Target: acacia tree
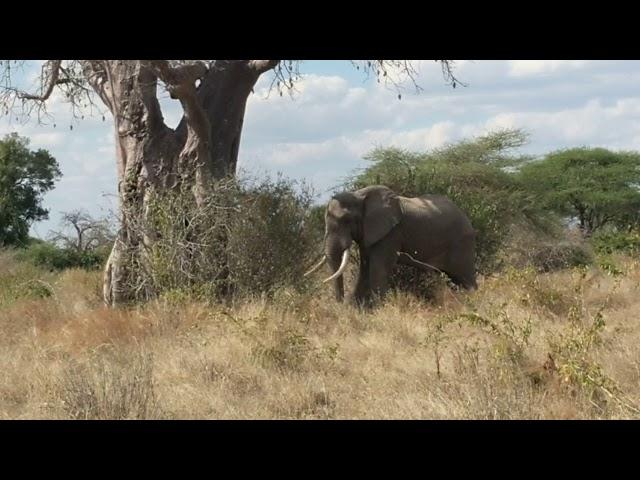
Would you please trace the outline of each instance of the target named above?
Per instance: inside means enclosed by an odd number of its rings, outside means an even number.
[[[11,70],[21,62],[5,61],[0,72],[0,106],[8,116],[18,109],[22,115],[37,114],[38,120],[45,114],[47,101],[58,88],[69,103],[74,114],[79,116],[85,108],[95,105],[96,96],[113,116],[115,130],[120,229],[105,268],[104,283],[104,298],[107,305],[120,304],[132,298],[131,284],[127,280],[132,265],[131,261],[144,255],[144,244],[152,241],[153,232],[141,233],[134,228],[146,213],[148,200],[152,192],[189,186],[197,203],[203,202],[212,181],[235,174],[247,98],[261,75],[272,71],[272,86],[281,93],[293,87],[299,76],[299,62],[279,60],[153,60],[49,60],[43,64],[38,90],[34,92],[18,88],[12,81]],[[355,67],[378,77],[378,81],[391,81],[390,71],[400,72],[416,86],[414,65],[408,61],[373,60],[353,62]],[[158,86],[166,88],[171,98],[179,100],[184,116],[174,130],[165,124],[158,97]],[[453,62],[446,60],[435,60],[441,64],[445,80],[454,86],[459,83],[452,73]]]
[[[540,160],[523,165],[519,173],[522,183],[536,196],[543,206],[569,218],[575,218],[579,223],[579,228],[587,238],[597,230],[608,225],[627,227],[635,226],[638,218],[637,213],[640,206],[640,154],[636,152],[616,152],[601,148],[573,148],[550,153]]]

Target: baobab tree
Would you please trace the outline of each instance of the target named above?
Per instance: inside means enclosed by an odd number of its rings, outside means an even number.
[[[119,205],[119,231],[105,268],[104,279],[104,298],[107,305],[115,305],[128,301],[132,296],[128,273],[131,257],[144,255],[144,243],[152,241],[153,235],[142,234],[134,228],[146,213],[149,194],[189,186],[197,204],[203,201],[213,181],[235,174],[247,99],[259,78],[270,71],[273,78],[272,86],[280,93],[293,88],[299,76],[300,61],[269,60],[50,60],[43,64],[36,91],[28,91],[14,84],[11,72],[25,62],[3,61],[0,68],[0,108],[5,115],[37,116],[38,122],[46,112],[47,101],[56,89],[60,90],[76,116],[99,101],[106,106],[114,119]],[[414,66],[411,61],[372,60],[352,62],[355,67],[375,76],[381,81],[391,81],[390,70],[410,80],[417,89]],[[166,126],[158,97],[159,87],[165,87],[171,98],[179,101],[183,110],[182,118],[175,129]],[[453,74],[453,61],[435,60],[440,63],[445,80],[454,87],[460,83]]]

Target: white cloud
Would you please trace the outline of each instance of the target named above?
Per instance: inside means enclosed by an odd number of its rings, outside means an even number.
[[[62,132],[47,132],[45,133],[34,133],[30,135],[31,147],[36,147],[49,148],[53,146],[60,146],[66,141],[65,136]]]
[[[395,132],[389,129],[375,130],[366,130],[354,136],[340,136],[319,142],[300,142],[276,143],[268,146],[252,148],[247,154],[252,160],[267,166],[284,167],[289,167],[305,163],[316,164],[322,163],[324,159],[350,159],[354,165],[369,152],[378,146],[395,146],[413,150],[423,150],[441,146],[450,140],[453,135],[454,123],[449,121],[439,123],[430,127]],[[243,162],[243,166],[247,166],[247,162]]]
[[[514,60],[509,62],[509,75],[513,77],[520,77],[543,74],[554,73],[563,70],[573,70],[582,68],[588,65],[589,61],[581,60]]]
[[[640,101],[636,98],[622,98],[609,105],[604,104],[599,98],[590,100],[580,108],[541,112],[512,112],[495,115],[486,121],[485,125],[486,129],[503,128],[524,128],[532,133],[534,142],[539,145],[541,150],[547,145],[564,145],[568,146],[583,145],[593,145],[608,146],[612,148],[627,148],[640,149],[640,144],[636,141],[640,133]]]

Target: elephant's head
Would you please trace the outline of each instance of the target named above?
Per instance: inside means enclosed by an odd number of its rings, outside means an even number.
[[[320,267],[326,259],[334,273],[326,281],[335,280],[335,289],[337,301],[341,301],[344,296],[344,288],[342,275],[348,263],[349,248],[354,240],[362,248],[367,249],[382,239],[400,222],[402,213],[397,195],[387,187],[381,186],[371,186],[352,192],[345,192],[335,195],[328,203],[325,214],[325,257],[310,273]]]

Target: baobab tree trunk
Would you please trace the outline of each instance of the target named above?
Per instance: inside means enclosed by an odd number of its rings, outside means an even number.
[[[151,193],[185,186],[190,186],[197,203],[202,202],[212,181],[235,174],[243,122],[247,99],[260,75],[276,65],[278,61],[218,61],[210,67],[198,62],[173,66],[167,61],[86,61],[84,67],[90,84],[109,108],[114,117],[120,220],[120,229],[105,268],[103,289],[105,305],[114,306],[154,294],[147,287],[134,281],[136,270],[143,265],[145,246],[152,241],[154,233],[142,230]],[[180,101],[185,115],[174,131],[165,124],[157,97],[160,80],[164,83],[171,97]]]

